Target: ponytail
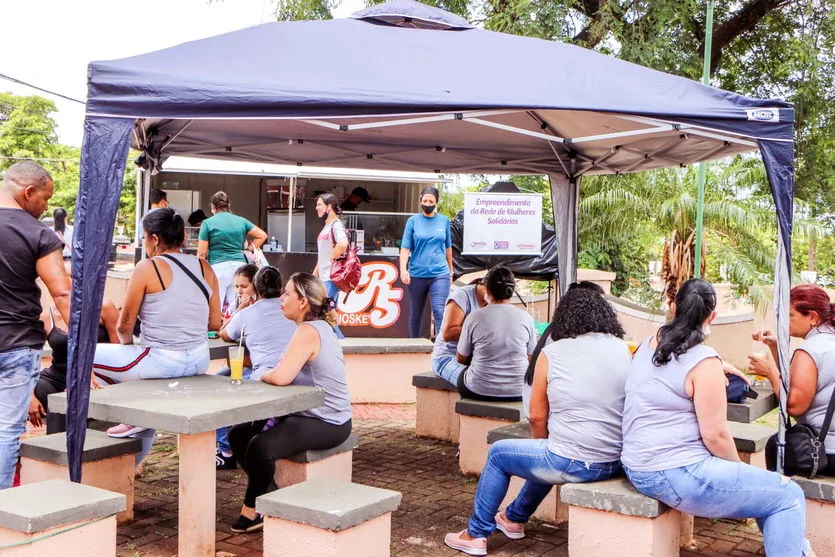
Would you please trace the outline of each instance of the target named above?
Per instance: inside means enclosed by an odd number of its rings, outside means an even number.
[[[325,321],[332,327],[337,326],[336,302],[333,298],[327,297],[322,302],[319,318]]]
[[[705,338],[703,327],[705,322],[715,310],[716,304],[716,294],[711,284],[701,279],[690,279],[682,284],[676,295],[675,301],[676,309],[673,321],[661,327],[657,335],[658,345],[653,356],[653,364],[658,367],[669,363],[673,357],[677,359],[684,354],[691,348],[703,342]]]

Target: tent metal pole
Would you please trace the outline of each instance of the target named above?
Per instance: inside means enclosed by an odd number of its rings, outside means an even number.
[[[699,162],[698,172],[697,195],[697,209],[695,239],[694,276],[701,279],[704,207],[706,172],[706,162]],[[708,0],[707,5],[705,40],[703,75],[702,81],[705,85],[709,85],[710,71],[710,62],[712,46],[713,21],[714,11],[714,1]]]
[[[135,247],[140,247],[142,244],[142,239],[140,234],[142,214],[141,211],[143,200],[143,183],[144,177],[142,168],[137,166],[136,173],[135,206],[135,233],[134,235],[135,239],[134,243]]]
[[[151,180],[151,172],[149,168],[143,168],[143,197],[141,211],[142,218],[147,214],[149,207]],[[145,260],[146,254],[144,244],[145,243],[140,241],[141,247],[142,245],[141,258]]]
[[[287,247],[286,251],[291,252],[292,225],[293,215],[293,210],[295,203],[296,177],[290,177],[290,187],[288,207],[288,220],[287,243]]]

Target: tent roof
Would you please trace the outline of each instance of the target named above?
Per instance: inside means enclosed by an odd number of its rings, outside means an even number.
[[[289,164],[453,173],[619,173],[690,163],[757,149],[755,138],[791,140],[793,109],[785,102],[755,100],[567,44],[455,26],[457,16],[407,0],[399,0],[355,14],[365,19],[269,23],[130,58],[89,64],[88,115],[138,118],[134,147],[151,146],[152,159],[162,160],[168,154]],[[396,16],[410,8],[430,24],[446,18],[447,29],[411,28],[413,18]]]

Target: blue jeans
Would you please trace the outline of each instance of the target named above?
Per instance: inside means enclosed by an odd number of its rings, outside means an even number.
[[[763,535],[766,554],[784,557],[798,557],[807,555],[810,547],[804,536],[806,516],[804,494],[799,486],[782,475],[738,462],[733,462],[711,456],[695,464],[656,472],[640,472],[624,469],[630,481],[639,492],[659,500],[671,507],[683,512],[706,518],[755,518]]]
[[[328,280],[323,282],[328,297],[332,298],[336,302],[338,302],[338,298],[340,291],[332,281]],[[334,325],[333,329],[338,339],[344,339],[345,337],[341,331],[338,325]]]
[[[590,463],[564,458],[551,452],[545,439],[525,439],[521,440],[504,440],[494,443],[489,450],[487,462],[480,478],[474,502],[474,513],[468,523],[468,533],[474,537],[486,537],[496,530],[495,516],[507,492],[511,476],[516,476],[526,480],[524,485],[517,497],[505,510],[506,517],[512,522],[525,523],[549,493],[553,485],[607,480],[621,473],[620,461],[601,463]]]
[[[457,357],[453,356],[443,356],[431,359],[431,363],[432,371],[438,376],[457,387],[460,375],[467,369],[467,366],[458,362]]]
[[[437,277],[426,278],[411,277],[411,281],[408,287],[410,299],[409,332],[411,338],[419,338],[421,334],[421,324],[427,297],[429,297],[431,309],[435,322],[436,334],[440,329],[443,318],[446,302],[449,295],[451,283],[450,274]]]
[[[217,449],[228,455],[232,453],[232,448],[229,439],[229,432],[232,426],[218,428],[216,431],[216,439]],[[243,368],[242,377],[245,381],[250,380],[253,369],[251,367],[245,366]],[[231,375],[231,371],[228,366],[224,366],[215,375],[228,377]]]
[[[31,397],[39,375],[41,354],[41,350],[26,347],[0,352],[0,490],[12,487],[20,446],[20,438],[24,431]]]

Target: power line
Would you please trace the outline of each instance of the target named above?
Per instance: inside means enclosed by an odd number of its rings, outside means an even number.
[[[8,76],[4,74],[0,73],[0,78],[22,85],[23,85],[42,92],[84,105],[86,105],[86,102],[72,97],[46,89],[21,80]]]
[[[38,161],[61,162],[70,162],[77,163],[80,161],[78,159],[58,158],[32,157],[24,157],[4,156],[0,156],[0,159],[11,160],[29,160]]]

